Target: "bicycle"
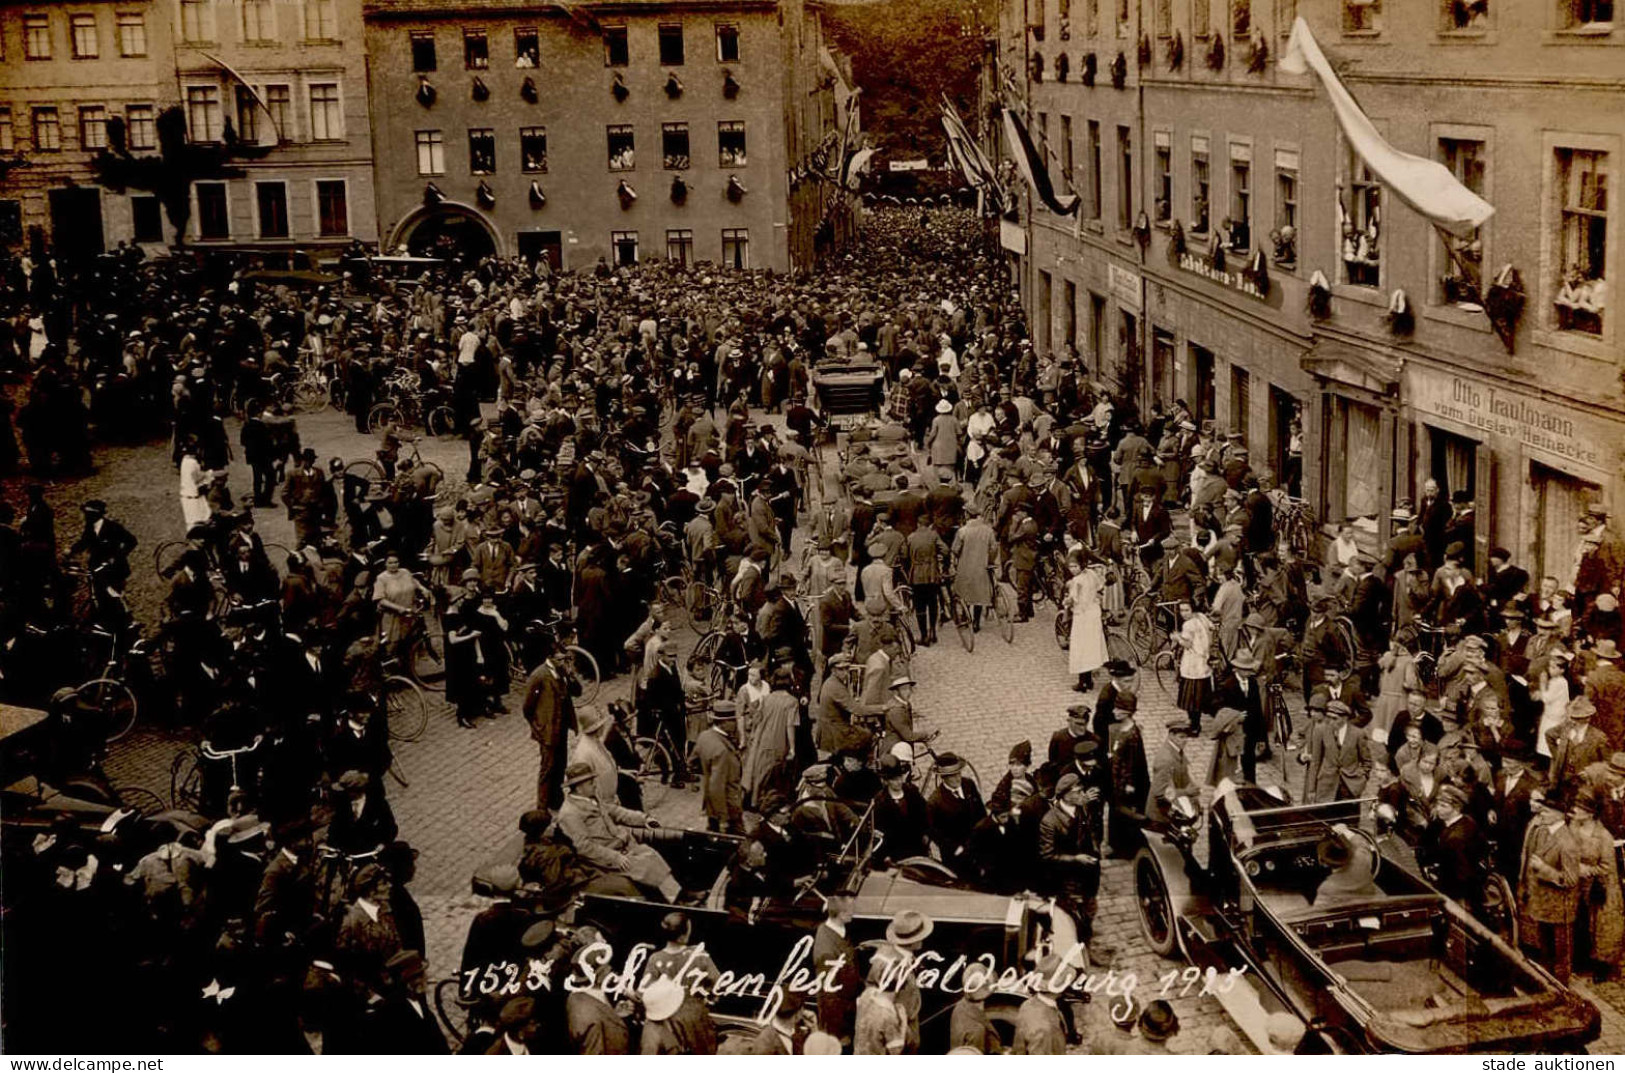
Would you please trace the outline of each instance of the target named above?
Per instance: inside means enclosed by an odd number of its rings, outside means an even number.
[[[975,629],[970,609],[960,595],[953,591],[951,584],[942,586],[939,598],[945,605],[944,614],[952,623],[966,653],[973,653],[975,645]]]
[[[243,773],[238,757],[254,754],[263,742],[263,735],[256,735],[249,744],[232,749],[215,749],[206,739],[196,747],[182,750],[171,762],[171,799],[175,807],[206,815],[223,815],[229,795],[244,790]],[[228,761],[230,768],[230,784],[225,793],[212,792],[205,785],[203,761]]]
[[[912,776],[923,798],[929,800],[942,779],[937,767],[938,755],[932,745],[941,732],[936,730],[928,739],[912,743],[913,761]],[[980,789],[981,784],[979,776],[970,760],[960,757],[963,766],[962,777]]]
[[[80,713],[92,713],[104,741],[110,744],[127,736],[134,727],[137,720],[139,707],[135,694],[124,682],[124,670],[132,660],[146,660],[148,655],[144,640],[138,637],[122,655],[118,647],[118,639],[112,632],[92,624],[84,633],[92,640],[106,643],[108,655],[98,676],[75,687],[75,704]]]
[[[363,866],[376,860],[384,848],[383,844],[362,853],[348,853],[321,842],[315,849],[315,865],[317,898],[316,916],[320,919],[328,919],[334,909],[349,904],[353,895],[352,883]]]
[[[557,654],[564,671],[581,687],[574,699],[577,703],[590,704],[597,699],[602,684],[599,663],[589,651],[575,643],[574,626],[560,613],[548,619],[531,620],[518,629],[509,631],[507,640],[510,656],[510,673],[523,678],[531,664],[528,642],[546,638],[548,650]]]
[[[674,776],[681,774],[685,776],[690,766],[688,750],[679,750],[664,724],[657,725],[652,735],[638,735],[631,708],[611,704],[610,710],[623,736],[631,742],[638,766],[630,770],[623,769],[621,773],[637,781],[643,811],[648,814],[661,802],[672,785]],[[709,709],[711,694],[698,691],[688,696],[687,705],[691,712],[697,705]],[[683,766],[679,769],[679,755]]]

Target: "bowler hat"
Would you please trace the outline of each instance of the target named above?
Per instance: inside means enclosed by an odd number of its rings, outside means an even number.
[[[941,776],[960,774],[965,768],[965,761],[955,753],[945,752],[938,755],[936,762],[937,771]]]
[[[1139,1026],[1142,1037],[1152,1042],[1164,1042],[1179,1031],[1179,1020],[1171,1005],[1165,1000],[1158,999],[1148,1004],[1141,1017]]]

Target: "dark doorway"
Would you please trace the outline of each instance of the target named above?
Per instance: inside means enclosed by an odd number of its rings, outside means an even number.
[[[481,221],[466,212],[441,208],[430,212],[413,229],[407,242],[409,253],[414,256],[438,257],[470,264],[496,253],[494,237]]]
[[[49,190],[49,198],[53,241],[56,254],[69,260],[98,256],[105,251],[100,193],[98,189],[85,187],[71,187]]]
[[[1192,401],[1198,422],[1214,420],[1216,414],[1216,397],[1214,377],[1214,356],[1212,352],[1193,344],[1189,348],[1193,366],[1195,397]]]
[[[1288,392],[1271,384],[1269,391],[1269,454],[1272,466],[1279,482],[1293,496],[1301,496],[1301,439],[1296,442],[1298,450],[1294,451],[1295,439],[1292,426],[1299,413],[1298,401]]]
[[[551,270],[555,272],[562,271],[562,233],[558,231],[522,231],[517,234],[517,247],[519,256],[523,259],[538,261],[545,259]]]

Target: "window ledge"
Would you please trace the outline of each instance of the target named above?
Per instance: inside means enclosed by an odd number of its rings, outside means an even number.
[[[1493,30],[1458,30],[1450,29],[1439,31],[1437,43],[1442,45],[1453,46],[1493,45],[1498,43],[1498,34]]]
[[[1547,347],[1613,365],[1617,364],[1617,351],[1611,344],[1607,333],[1611,325],[1604,323],[1605,334],[1600,336],[1571,331],[1562,331],[1551,328],[1537,328],[1532,331],[1531,338],[1535,345]]]
[[[1350,40],[1371,41],[1380,37],[1383,31],[1379,30],[1350,30],[1348,31],[1343,31],[1340,36],[1346,40]]]
[[[216,49],[220,47],[219,42],[212,40],[182,40],[178,43],[183,47],[198,49]]]
[[[1270,263],[1275,269],[1290,275],[1296,275],[1298,271],[1298,263],[1295,261],[1282,261],[1272,259]]]
[[[1425,318],[1460,328],[1487,333],[1493,332],[1493,327],[1485,312],[1470,310],[1456,303],[1431,302],[1423,308]]]
[[[1095,235],[1104,235],[1104,230],[1103,224],[1098,220],[1086,220],[1084,223],[1084,229]]]
[[[1135,245],[1132,231],[1120,230],[1115,233],[1114,237],[1117,243],[1126,248],[1131,248]]]
[[[1334,282],[1332,288],[1334,297],[1349,299],[1370,306],[1387,309],[1389,297],[1383,292],[1380,282],[1377,287]]]
[[[1593,27],[1578,27],[1544,32],[1543,43],[1552,44],[1591,45],[1608,45],[1619,44],[1621,40],[1614,25],[1602,25]]]

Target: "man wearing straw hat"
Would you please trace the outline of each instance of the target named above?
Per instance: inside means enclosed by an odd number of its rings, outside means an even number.
[[[564,776],[565,799],[556,816],[558,829],[570,840],[582,862],[603,873],[624,875],[641,885],[657,889],[668,902],[675,902],[681,893],[681,888],[663,857],[655,849],[641,841],[658,823],[644,814],[599,799],[591,788],[596,776],[590,765],[571,764]]]

